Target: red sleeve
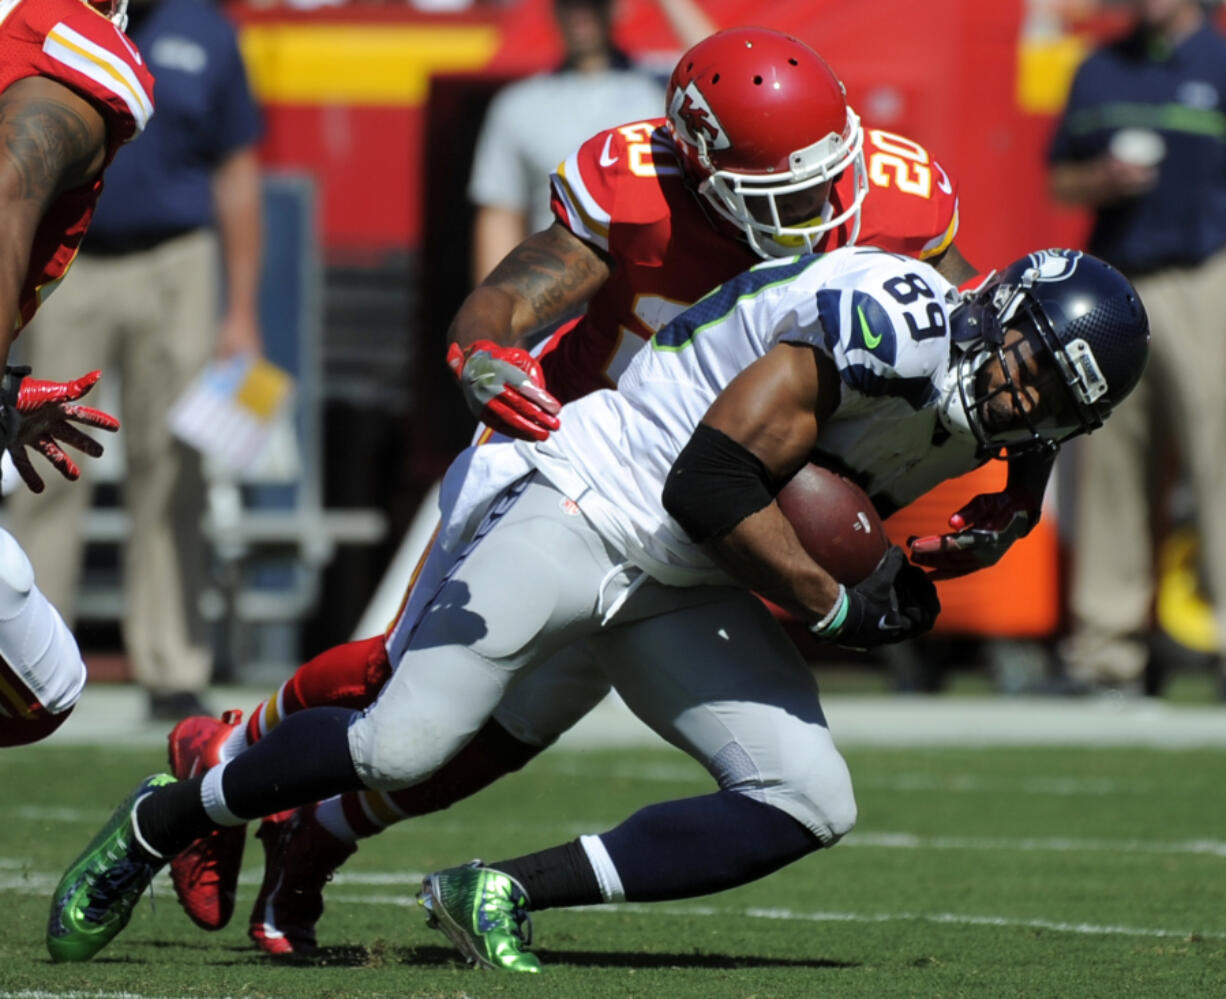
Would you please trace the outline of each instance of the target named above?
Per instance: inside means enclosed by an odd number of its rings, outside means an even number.
[[[112,22],[81,0],[23,0],[4,22],[0,32],[0,43],[3,47],[3,86],[28,76],[43,76],[66,85],[96,105],[107,122],[110,151],[139,134],[153,113],[153,78],[135,46]]]
[[[665,168],[675,170],[672,159],[660,146],[660,119],[620,125],[596,134],[563,162],[551,177],[551,207],[556,218],[579,238],[609,253],[610,228],[615,217],[619,223],[638,223],[649,221],[665,209],[660,198],[650,196],[658,190],[659,175]],[[660,156],[665,166],[657,170],[656,156]]]
[[[579,238],[608,252],[609,228],[624,156],[624,139],[615,128],[597,134],[582,144],[579,149],[565,160],[551,176],[551,208],[556,218]]]
[[[944,252],[954,241],[959,225],[957,183],[925,147],[907,137],[874,129],[866,129],[864,151],[869,191],[862,208],[861,229],[857,243],[871,245],[925,260]]]

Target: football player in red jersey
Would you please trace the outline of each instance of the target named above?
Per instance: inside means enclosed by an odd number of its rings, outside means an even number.
[[[152,77],[122,30],[123,10],[102,9],[77,0],[0,0],[0,210],[5,222],[0,240],[0,316],[7,316],[9,333],[0,343],[0,359],[6,360],[12,341],[68,270],[89,222],[102,185],[102,173],[122,144],[138,135],[152,113]],[[34,584],[30,561],[9,533],[0,533],[0,745],[24,744],[43,738],[66,720],[85,682],[85,671],[76,642],[61,618]],[[75,404],[97,381],[98,371],[64,384],[26,378],[29,369],[6,367],[0,390],[0,435],[25,483],[37,493],[44,485],[26,449],[40,452],[58,472],[74,480],[80,471],[61,445],[69,445],[95,458],[103,449],[77,425],[112,431],[119,425],[109,414]]]
[[[595,135],[559,167],[552,179],[555,224],[523,241],[465,301],[451,325],[449,360],[472,411],[492,430],[541,441],[556,427],[559,405],[615,383],[632,355],[660,328],[713,287],[763,258],[822,251],[857,242],[929,261],[956,285],[975,274],[954,245],[959,208],[955,185],[923,146],[907,138],[863,126],[846,103],[842,85],[817,53],[792,36],[748,27],[716,33],[682,55],[669,83],[667,117],[622,125]],[[525,764],[587,712],[609,689],[604,672],[583,647],[571,647],[515,684],[494,716],[459,755],[430,779],[403,792],[351,794],[265,822],[259,832],[269,859],[248,932],[270,954],[312,950],[324,882],[355,848],[354,842],[404,818],[445,807]],[[225,760],[294,711],[319,705],[364,706],[375,697],[408,641],[397,620],[383,636],[335,647],[305,665],[240,727],[237,711],[222,720],[190,719],[171,733],[172,767],[180,778]],[[219,929],[231,914],[243,834],[240,827],[212,834],[175,860],[171,873],[181,902],[199,926]],[[560,328],[533,356],[517,346],[521,339],[582,309],[582,316]]]

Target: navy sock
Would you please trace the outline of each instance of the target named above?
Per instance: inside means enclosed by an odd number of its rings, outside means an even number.
[[[346,708],[324,707],[293,713],[253,746],[227,764],[221,785],[229,811],[242,818],[253,819],[345,792],[365,789],[353,766],[346,731],[357,712]],[[193,841],[216,828],[200,803],[200,777],[157,790],[142,801],[136,811],[141,834],[149,845],[167,858],[176,855]]]
[[[600,838],[615,867],[627,901],[636,902],[659,901],[692,897],[729,889],[763,877],[821,847],[814,834],[784,811],[734,792],[722,791],[708,795],[647,806]]]

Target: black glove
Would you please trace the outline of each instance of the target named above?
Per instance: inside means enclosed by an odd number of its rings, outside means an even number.
[[[940,610],[940,606],[935,587],[922,570],[908,563],[901,548],[892,545],[883,556],[870,576],[854,587],[841,589],[839,601],[825,620],[810,629],[819,637],[849,648],[863,649],[913,638],[931,629]]]
[[[914,637],[931,630],[941,609],[939,597],[931,575],[918,566],[907,562],[900,571],[895,581],[895,589],[899,599],[899,610],[911,623],[912,629],[908,637]]]

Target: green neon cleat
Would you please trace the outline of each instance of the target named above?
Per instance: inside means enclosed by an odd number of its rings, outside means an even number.
[[[117,808],[105,825],[68,869],[55,889],[46,935],[46,945],[53,962],[88,961],[112,940],[128,923],[133,907],[165,861],[148,861],[135,847],[133,816],[138,803],[155,789],[176,782],[170,774],[156,774],[145,779]]]
[[[531,925],[526,894],[517,881],[502,872],[482,866],[479,860],[468,864],[427,875],[417,901],[429,912],[429,925],[442,931],[469,961],[481,967],[528,973],[541,973],[540,959],[526,950],[531,940]]]

